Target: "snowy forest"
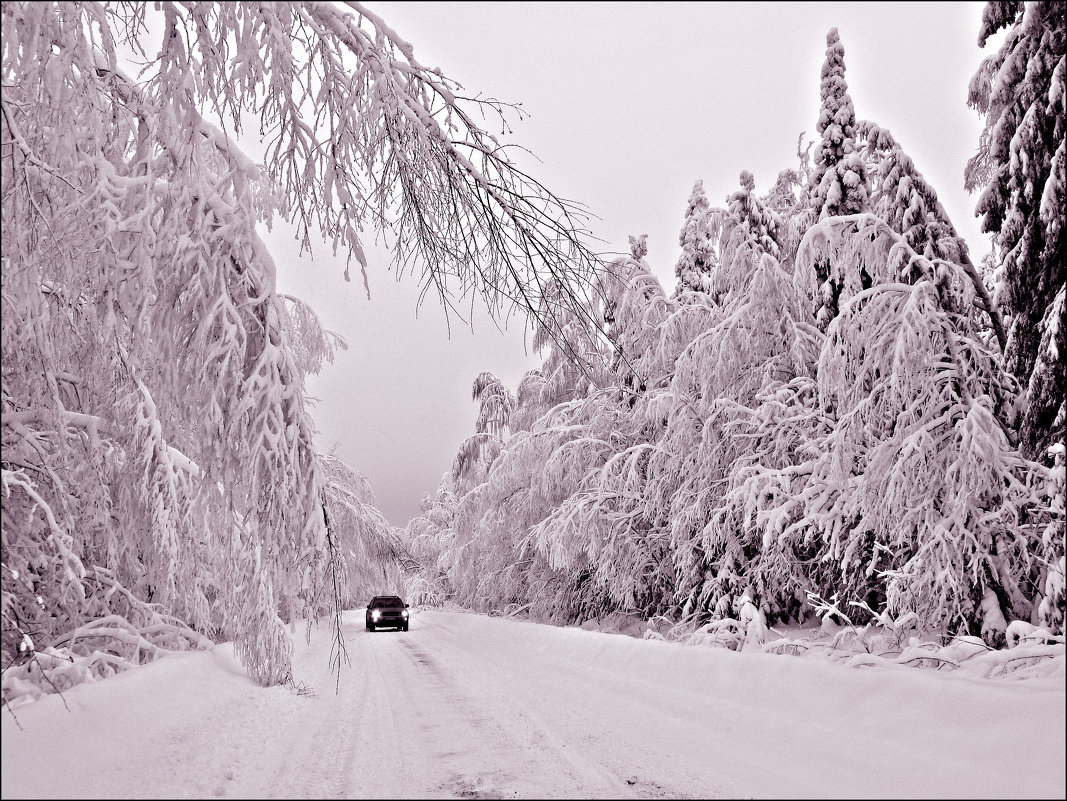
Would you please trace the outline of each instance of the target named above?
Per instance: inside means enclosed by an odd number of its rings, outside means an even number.
[[[991,648],[1003,647],[1012,620],[1062,638],[1064,609],[1064,117],[1064,10],[1050,4],[989,3],[979,42],[1007,28],[1005,44],[979,66],[969,89],[970,105],[986,118],[966,179],[995,246],[986,262],[975,265],[929,183],[885,127],[856,117],[847,87],[844,47],[835,29],[827,34],[816,142],[798,141],[797,162],[761,194],[747,170],[723,207],[713,206],[697,180],[681,221],[675,287],[664,288],[646,262],[644,237],[631,237],[631,255],[614,260],[598,278],[593,309],[600,328],[594,337],[580,320],[564,321],[565,345],[545,331],[536,340],[546,359],[511,391],[488,372],[474,380],[475,430],[405,533],[405,544],[420,566],[417,597],[487,611],[528,610],[532,618],[568,624],[621,611],[714,631],[729,622],[742,640],[761,639],[768,625],[822,614],[849,624],[908,620],[920,630],[941,636],[978,635]]]
[[[516,166],[482,119],[507,120],[508,104],[465,96],[449,78],[420,64],[410,43],[360,3],[8,3],[3,3],[2,192],[2,660],[4,700],[141,665],[162,653],[232,641],[249,675],[264,685],[292,682],[289,628],[319,616],[334,620],[338,666],[345,657],[339,611],[361,604],[384,575],[418,605],[454,604],[480,612],[522,611],[536,621],[568,624],[617,612],[668,622],[676,634],[733,630],[743,643],[761,644],[769,626],[821,616],[849,624],[907,625],[931,638],[976,637],[995,650],[1024,639],[1063,643],[1065,446],[1065,22],[1062,4],[989,2],[977,39],[1003,38],[972,77],[968,101],[986,124],[964,178],[994,249],[977,265],[921,172],[884,126],[857,118],[848,90],[844,45],[834,28],[827,33],[816,131],[765,192],[747,171],[720,207],[695,182],[680,227],[675,287],[664,288],[649,267],[644,236],[631,236],[629,256],[605,258],[589,248],[582,211]],[[473,378],[474,430],[406,530],[389,525],[359,469],[313,447],[314,419],[305,384],[344,344],[303,301],[276,290],[274,262],[259,233],[278,218],[296,226],[303,247],[340,252],[367,282],[364,238],[387,231],[399,266],[413,267],[425,291],[448,306],[473,295],[495,314],[525,313],[544,364],[511,390],[489,372]],[[239,146],[243,131],[267,143],[261,164]]]

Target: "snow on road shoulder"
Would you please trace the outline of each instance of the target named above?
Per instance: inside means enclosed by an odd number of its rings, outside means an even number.
[[[228,725],[227,713],[234,708],[270,708],[277,713],[300,700],[283,687],[260,688],[247,676],[227,642],[208,652],[181,652],[104,680],[80,684],[64,692],[62,697],[52,694],[16,709],[14,716],[4,711],[2,789],[2,797],[124,797],[209,796],[222,794],[231,754],[201,749],[205,732],[217,732]]]

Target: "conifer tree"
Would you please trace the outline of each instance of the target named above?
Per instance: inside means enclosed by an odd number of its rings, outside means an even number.
[[[963,268],[975,291],[975,295],[1002,350],[1005,346],[1006,337],[1000,310],[994,303],[981,275],[970,259],[966,243],[957,233],[936,193],[888,130],[870,121],[859,121],[856,126],[861,151],[873,177],[871,199],[872,211],[900,234],[911,248],[928,259],[946,260]]]
[[[675,296],[665,297],[646,262],[643,242],[631,238],[631,259],[618,259],[599,281],[594,314],[602,316],[613,357],[595,391],[572,392],[512,436],[482,482],[460,500],[454,522],[466,558],[457,562],[457,596],[476,604],[529,603],[532,612],[560,621],[618,609],[684,617],[695,622],[736,615],[748,621],[800,618],[810,609],[807,592],[872,609],[882,620],[904,617],[933,635],[981,634],[990,645],[1003,645],[1007,620],[1036,618],[1057,631],[1063,622],[1063,449],[1050,472],[1021,455],[1011,436],[1015,381],[1005,373],[994,333],[996,309],[935,193],[902,148],[883,127],[855,121],[844,83],[843,51],[832,30],[824,69],[818,182],[803,186],[804,162],[761,199],[748,171],[725,209],[710,209],[699,182],[689,198]],[[544,392],[541,376],[531,374],[521,397]]]
[[[820,217],[854,214],[866,210],[868,191],[866,167],[856,148],[856,116],[845,78],[844,48],[835,27],[827,33],[826,59],[821,70],[820,92],[821,104],[817,126],[822,138],[815,151],[812,182],[815,187],[814,200],[816,210]]]
[[[827,33],[826,58],[821,70],[820,93],[821,103],[817,126],[821,139],[815,150],[812,177],[814,211],[819,218],[855,214],[866,210],[868,201],[868,179],[866,167],[856,148],[856,116],[845,78],[844,48],[835,27]],[[826,263],[815,266],[821,283],[815,316],[824,328],[837,313],[841,287],[829,274]]]
[[[1067,271],[1067,233],[1064,229],[1065,193],[1065,61],[1067,26],[1062,2],[991,2],[986,5],[978,41],[981,47],[998,31],[1008,28],[1001,48],[984,60],[970,83],[969,104],[986,117],[978,152],[967,165],[967,188],[981,191],[975,212],[983,218],[982,230],[993,234],[999,269],[997,297],[1006,319],[1005,367],[1018,378],[1025,394],[1019,437],[1025,456],[1051,460],[1047,449],[1064,438],[1064,399],[1067,389],[1064,355],[1067,350],[1067,332],[1062,322]]]
[[[741,189],[732,194],[728,199],[728,209],[741,223],[744,227],[745,236],[749,237],[765,252],[777,259],[781,259],[781,247],[778,240],[781,236],[782,220],[774,210],[766,206],[755,194],[755,179],[749,171],[745,170],[740,173]]]
[[[679,241],[682,251],[675,267],[675,273],[678,279],[675,295],[687,290],[692,291],[708,292],[710,288],[709,277],[715,265],[717,256],[712,247],[713,226],[712,213],[703,188],[703,180],[698,180],[694,185],[687,204],[683,226],[679,235]]]

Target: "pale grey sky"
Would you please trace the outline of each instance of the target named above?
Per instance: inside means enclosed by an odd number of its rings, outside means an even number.
[[[559,196],[584,203],[600,219],[590,223],[604,251],[627,251],[627,235],[648,233],[649,262],[669,293],[673,289],[679,230],[693,182],[702,178],[710,203],[720,206],[737,187],[741,169],[753,172],[758,192],[768,190],[781,169],[795,167],[798,134],[814,140],[826,31],[837,26],[845,49],[846,76],[857,115],[890,130],[937,192],[977,262],[990,248],[973,215],[976,198],[963,191],[963,167],[976,149],[983,121],[966,103],[968,83],[985,54],[976,44],[983,3],[608,3],[370,2],[366,4],[414,46],[416,59],[462,83],[467,91],[521,104],[528,115],[505,140],[529,148],[542,163],[525,158],[519,162]],[[450,339],[443,315],[430,298],[416,317],[417,280],[393,281],[387,251],[368,249],[372,299],[368,302],[357,272],[352,283],[343,282],[343,259],[332,259],[326,246],[317,247],[314,260],[296,258],[292,243],[280,230],[268,239],[279,264],[279,288],[313,304],[326,326],[346,338],[350,347],[311,381],[320,448],[331,450],[372,480],[379,508],[398,526],[418,513],[419,498],[436,487],[463,439],[472,434],[477,411],[470,397],[474,377],[488,369],[514,390],[524,371],[540,365],[540,358],[525,353],[523,320],[514,318],[502,335],[483,314],[471,330],[453,325]]]

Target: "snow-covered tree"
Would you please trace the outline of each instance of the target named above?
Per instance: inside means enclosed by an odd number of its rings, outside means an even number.
[[[687,204],[683,226],[679,235],[679,241],[682,251],[674,269],[678,280],[675,295],[685,290],[706,292],[710,291],[709,276],[717,260],[717,256],[712,247],[715,221],[704,191],[702,180],[697,180],[694,186]]]
[[[777,259],[781,258],[782,219],[774,210],[766,206],[755,194],[755,180],[751,173],[745,170],[740,173],[741,189],[728,197],[728,209],[741,223],[745,228],[745,235],[750,238],[765,252]]]
[[[476,424],[476,432],[485,432],[503,439],[515,404],[515,399],[511,393],[495,375],[484,371],[475,379],[472,390],[472,399],[479,403],[479,412]]]
[[[139,639],[178,648],[201,641],[185,624],[212,637],[231,637],[250,674],[263,683],[284,681],[290,670],[282,617],[312,601],[314,589],[337,563],[329,527],[350,512],[380,534],[380,521],[324,470],[314,451],[303,377],[334,344],[299,308],[276,292],[274,264],[256,229],[278,214],[295,225],[305,247],[319,235],[366,270],[360,234],[366,227],[389,236],[401,271],[419,268],[424,289],[450,305],[457,290],[481,294],[495,314],[512,301],[538,320],[550,288],[553,308],[586,309],[580,288],[591,285],[597,258],[583,245],[580,211],[513,166],[500,142],[474,120],[508,112],[503,104],[459,97],[456,83],[417,62],[411,45],[359,3],[110,4],[10,2],[3,5],[2,212],[3,661],[5,665],[101,619],[124,618]],[[236,144],[247,124],[266,141],[265,164],[254,164]],[[95,632],[98,647],[126,648],[133,634]],[[134,61],[145,66],[135,80],[124,71]],[[155,652],[138,646],[131,658]]]
[[[1052,446],[1053,465],[1048,478],[1047,494],[1051,513],[1049,522],[1042,535],[1047,572],[1043,589],[1043,597],[1039,605],[1037,620],[1055,634],[1063,634],[1067,605],[1065,575],[1065,552],[1064,529],[1067,518],[1065,511],[1065,487],[1067,476],[1065,469],[1065,449],[1062,442]]]
[[[1050,446],[1064,438],[1064,398],[1067,393],[1064,359],[1067,339],[1063,323],[1064,293],[1067,282],[1067,233],[1064,229],[1067,139],[1064,109],[1065,102],[1067,33],[1063,4],[1054,2],[989,2],[986,7],[978,40],[981,47],[997,32],[1007,28],[1001,48],[983,61],[970,84],[969,104],[986,117],[978,152],[967,165],[967,188],[981,191],[975,212],[983,218],[982,230],[993,234],[999,274],[997,297],[1006,321],[1005,367],[1018,378],[1025,392],[1020,437],[1024,454],[1031,458],[1046,458]]]
[[[805,131],[798,135],[796,153],[798,160],[797,169],[790,168],[780,171],[774,185],[763,199],[764,203],[780,215],[791,217],[808,207],[810,203],[810,190],[811,162],[810,151],[815,142],[809,140],[805,147],[804,143]]]
[[[856,140],[856,116],[845,78],[844,49],[835,27],[827,33],[826,59],[821,70],[820,95],[821,103],[817,126],[821,139],[815,150],[813,170],[811,178],[814,212],[820,218],[858,213],[866,210],[868,203],[868,180],[866,164],[857,151]],[[824,328],[837,313],[840,287],[826,272],[824,264],[817,267],[821,280],[817,319]]]
[[[980,634],[991,644],[1003,644],[1012,618],[1063,626],[1062,446],[1051,472],[1021,454],[1014,438],[1017,383],[1003,368],[996,305],[932,188],[887,129],[855,120],[844,82],[843,54],[835,31],[830,31],[819,130],[823,137],[810,180],[799,145],[800,170],[782,172],[774,188],[761,198],[747,170],[725,209],[710,209],[699,182],[691,195],[680,242],[678,291],[668,299],[644,260],[643,242],[631,238],[631,257],[616,260],[598,282],[593,313],[602,317],[611,359],[595,390],[572,383],[537,415],[530,399],[545,396],[545,374],[562,375],[557,362],[527,376],[518,401],[527,414],[479,485],[460,500],[455,513],[457,599],[483,609],[527,603],[532,613],[561,621],[616,610],[679,616],[704,623],[706,632],[735,624],[758,641],[766,623],[807,615],[813,598],[833,598],[835,610],[851,605],[943,635]]]
[[[544,375],[541,369],[533,369],[526,372],[520,381],[515,394],[515,406],[510,419],[510,426],[513,432],[528,430],[536,419],[540,417],[548,409],[542,400],[545,383]]]
[[[619,385],[626,393],[641,393],[659,371],[650,362],[657,358],[653,344],[654,333],[659,323],[669,312],[671,304],[658,280],[645,261],[631,258],[615,259],[602,274],[596,293],[602,304],[601,316],[604,321],[606,336],[613,350],[612,360],[609,366]]]
[[[323,505],[335,553],[330,554],[337,559],[337,591],[343,607],[350,608],[371,595],[382,578],[397,580],[399,569],[406,555],[394,529],[374,505],[374,494],[368,479],[332,454],[317,454],[323,478]],[[332,603],[321,607],[322,599],[313,598],[313,603],[321,605],[314,612],[332,611]],[[332,583],[336,577],[331,573],[326,580]]]
[[[874,184],[871,196],[872,211],[902,237],[911,248],[928,259],[944,259],[962,267],[973,285],[976,295],[1002,350],[1005,346],[1005,333],[1000,311],[994,303],[981,274],[971,261],[965,241],[958,235],[936,193],[888,130],[870,121],[859,121],[857,125],[857,134],[865,160],[870,166]]]
[[[606,366],[610,361],[610,356],[604,355],[608,348],[603,335],[604,323],[600,304],[591,302],[586,308],[576,309],[562,299],[563,289],[549,287],[542,299],[543,311],[539,318],[532,340],[533,350],[546,353],[544,362],[540,370],[538,413],[535,418],[560,403],[582,397],[608,381]],[[530,398],[530,409],[534,401]]]
[[[866,210],[868,191],[866,167],[856,148],[856,116],[845,78],[844,49],[836,28],[831,28],[827,35],[826,59],[821,70],[820,92],[821,104],[817,126],[821,139],[815,150],[812,180],[816,210],[821,217],[851,214]]]
[[[571,578],[563,583],[570,608],[557,608],[556,613],[568,619],[620,609],[659,611],[673,581],[673,569],[661,521],[647,516],[645,499],[652,442],[663,428],[667,397],[664,393],[679,348],[665,337],[664,325],[677,303],[668,298],[645,260],[644,237],[631,239],[631,257],[614,260],[599,285],[607,336],[614,350],[608,387],[554,411],[555,426],[545,431],[547,451],[541,483],[542,498],[554,502],[530,530],[531,541],[550,567]]]
[[[871,215],[826,219],[806,234],[798,259],[797,277],[815,292],[815,264],[828,259],[843,288],[840,316],[831,324],[818,366],[819,408],[834,420],[812,466],[796,528],[829,525],[821,529],[851,591],[868,592],[882,581],[888,606],[896,613],[913,610],[930,627],[982,627],[1002,611],[1028,618],[1034,591],[1034,537],[1030,523],[1044,514],[1036,490],[1038,473],[1010,444],[1004,424],[993,415],[993,399],[1008,393],[996,353],[978,336],[973,284],[957,264],[922,257],[884,223]],[[992,591],[999,601],[991,611],[983,600]],[[861,280],[859,265],[871,279],[869,288]]]
[[[420,506],[421,514],[410,520],[402,536],[411,561],[405,574],[405,595],[412,604],[439,605],[455,595],[448,572],[454,567],[456,550],[454,524],[457,502],[456,496],[452,489],[451,475],[446,472],[434,493],[423,496]]]
[[[715,246],[722,256],[710,278],[717,307],[697,316],[696,309],[680,307],[672,317],[688,316],[700,325],[689,330],[689,340],[678,352],[668,390],[671,401],[664,434],[655,444],[648,501],[668,522],[678,580],[673,596],[683,614],[707,614],[725,610],[747,590],[767,602],[770,593],[749,587],[751,563],[759,549],[759,538],[747,538],[743,527],[721,512],[730,476],[740,462],[760,449],[747,428],[749,417],[765,392],[811,373],[821,339],[805,297],[796,291],[792,274],[772,254],[781,252],[771,233],[779,231],[779,218],[755,196],[752,175],[742,172],[742,189],[733,195]]]
[[[452,470],[452,482],[460,495],[481,482],[492,463],[500,452],[515,402],[513,395],[495,375],[484,371],[474,381],[471,398],[480,405],[474,434],[462,443],[454,460]]]

